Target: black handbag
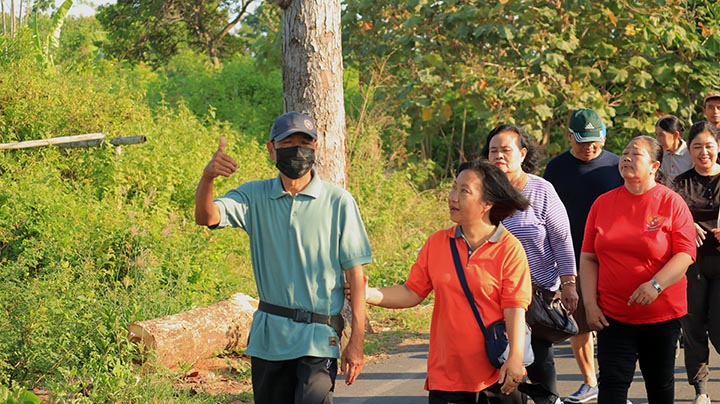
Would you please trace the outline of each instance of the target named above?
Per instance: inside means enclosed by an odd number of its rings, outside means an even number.
[[[483,322],[471,291],[469,289],[457,248],[454,239],[450,238],[450,245],[457,274],[464,292],[476,319],[483,333],[485,340],[485,350],[491,364],[496,368],[500,368],[508,358],[510,348],[504,320],[499,320],[486,327]],[[531,345],[531,331],[526,322],[525,327],[525,340],[523,366],[528,366],[534,362],[534,354]]]
[[[528,309],[526,316],[526,320],[532,328],[534,337],[551,343],[558,343],[578,334],[578,326],[573,317],[569,315],[561,300],[560,291],[554,292],[535,285],[533,285],[533,294],[532,301]]]

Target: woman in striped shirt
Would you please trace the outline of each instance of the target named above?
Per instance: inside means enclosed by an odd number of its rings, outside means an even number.
[[[528,259],[533,287],[553,291],[561,290],[562,302],[571,314],[577,306],[578,296],[576,289],[576,267],[568,217],[564,206],[550,182],[532,173],[536,170],[539,158],[536,144],[524,130],[516,126],[501,124],[493,129],[488,135],[483,153],[484,157],[503,171],[516,189],[520,191],[532,204],[527,210],[518,212],[502,221],[504,225],[522,244]],[[535,355],[535,362],[527,368],[529,378],[534,383],[538,383],[558,397],[556,372],[551,342],[532,337],[532,345]]]

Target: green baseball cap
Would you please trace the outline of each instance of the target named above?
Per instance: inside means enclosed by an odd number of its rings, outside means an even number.
[[[604,141],[606,136],[606,128],[599,116],[593,109],[578,109],[572,114],[569,123],[569,131],[573,134],[576,141],[581,143],[586,142]]]

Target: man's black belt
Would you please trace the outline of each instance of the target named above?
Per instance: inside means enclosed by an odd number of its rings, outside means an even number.
[[[344,326],[344,320],[341,314],[331,315],[327,315],[319,314],[299,309],[293,309],[281,306],[274,305],[263,301],[259,301],[258,310],[271,314],[288,318],[294,321],[304,323],[315,323],[328,325],[336,331],[338,336],[341,336]]]

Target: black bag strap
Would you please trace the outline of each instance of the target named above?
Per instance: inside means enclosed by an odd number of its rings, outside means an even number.
[[[450,237],[450,246],[456,271],[457,274],[465,295],[468,301],[476,319],[486,339],[489,339],[488,332],[481,317],[473,296],[469,288],[465,274],[462,265],[457,247],[454,239]]]

